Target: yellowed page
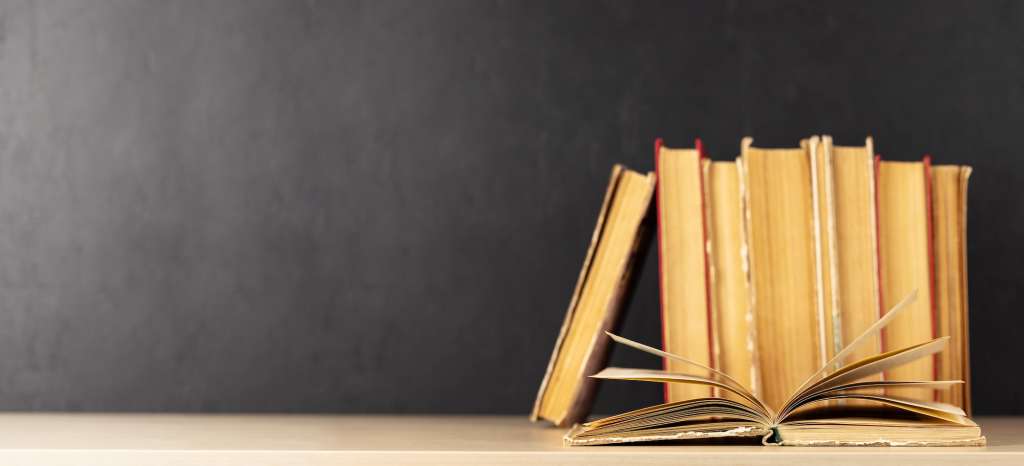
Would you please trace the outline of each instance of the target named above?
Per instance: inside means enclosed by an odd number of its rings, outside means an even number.
[[[713,308],[716,323],[720,368],[724,372],[733,376],[738,382],[752,391],[756,391],[754,372],[752,324],[743,228],[743,217],[739,179],[736,163],[731,162],[715,162],[710,165],[707,182],[709,195],[708,200],[711,268]]]
[[[843,345],[847,344],[862,333],[880,317],[878,254],[877,249],[876,208],[874,179],[875,174],[871,140],[867,139],[865,146],[848,147],[844,146],[831,146],[831,138],[828,138],[828,150],[832,152],[832,160],[836,198],[836,220],[838,272],[841,313],[840,323]],[[857,360],[882,351],[880,338],[874,336],[851,356]]]
[[[744,399],[753,401],[762,410],[767,414],[771,415],[771,410],[747,387],[728,374],[724,372],[674,354],[666,352],[620,336],[608,333],[613,341],[664,359],[673,361],[686,372],[691,372],[695,368],[708,374],[708,378],[722,384],[730,386],[730,391],[739,392]]]
[[[844,367],[838,371],[828,376],[807,390],[808,393],[824,390],[843,384],[853,382],[878,373],[919,360],[943,350],[948,345],[949,337],[942,337],[905,348],[891,351],[864,359]]]
[[[959,221],[960,227],[960,248],[961,258],[960,263],[961,271],[961,294],[963,301],[963,310],[961,330],[961,342],[963,354],[962,361],[962,372],[965,383],[963,387],[963,407],[968,416],[972,415],[971,376],[970,362],[969,319],[968,278],[967,255],[967,212],[968,204],[967,200],[969,179],[973,168],[964,165],[961,169],[960,182],[961,180],[960,195]]]
[[[840,322],[839,315],[841,311],[838,288],[836,228],[833,175],[831,153],[818,135],[801,142],[809,152],[812,175],[812,200],[814,212],[815,263],[816,273],[816,297],[823,351],[822,356],[823,363],[831,358],[842,349]]]
[[[752,141],[746,137],[741,148],[745,174],[751,273],[751,291],[756,324],[757,346],[764,402],[773,409],[782,406],[804,380],[825,362],[821,322],[817,301],[810,156],[803,149],[764,149],[751,147]]]
[[[842,394],[820,398],[816,402],[832,400],[863,400],[876,402],[919,414],[933,417],[958,424],[969,425],[974,424],[960,408],[943,403],[923,401],[892,396],[882,395],[856,394]]]
[[[918,294],[916,290],[906,296],[863,332],[849,343],[836,355],[803,382],[797,394],[819,381],[827,375],[837,371],[836,366],[841,366],[845,360],[854,354],[866,344],[868,344],[881,333],[883,329],[902,313],[908,309],[910,304],[916,301]],[[872,352],[865,359],[874,355],[878,352]]]
[[[730,385],[705,377],[694,375],[675,373],[652,369],[641,369],[609,367],[591,377],[610,380],[625,380],[668,383],[688,385],[709,386],[728,391],[741,397],[749,403],[751,408],[761,411],[759,401],[740,390]]]
[[[790,412],[799,407],[800,403],[808,398],[842,385],[852,383],[883,372],[888,369],[930,356],[944,349],[948,343],[948,337],[942,337],[934,340],[909,347],[880,354],[852,363],[829,375],[820,381],[804,389],[792,398],[780,412],[779,416],[784,417]],[[877,383],[884,383],[884,381],[877,381]]]
[[[933,166],[932,177],[933,236],[934,240],[935,268],[936,326],[939,335],[949,335],[951,339],[949,350],[938,355],[937,361],[938,365],[937,376],[943,379],[966,379],[965,369],[969,362],[966,357],[966,323],[967,303],[965,293],[966,268],[963,262],[965,243],[962,224],[965,219],[962,201],[964,194],[960,191],[964,187],[961,179],[964,166]],[[952,390],[938,393],[938,400],[966,408],[965,387],[957,387]]]

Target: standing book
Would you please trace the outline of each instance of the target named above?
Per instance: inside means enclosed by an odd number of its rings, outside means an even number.
[[[930,159],[919,161],[878,161],[879,229],[882,309],[889,308],[902,296],[913,290],[920,290],[920,298],[914,303],[882,333],[883,351],[898,348],[935,336],[934,307],[930,197]],[[885,379],[907,380],[932,380],[937,376],[935,357],[921,359],[887,371],[884,375]],[[888,393],[927,399],[935,399],[934,389],[926,388],[901,388],[893,388]]]
[[[777,410],[800,384],[803,378],[826,362],[825,315],[821,290],[819,236],[819,218],[813,148],[817,148],[817,137],[798,148],[771,149],[754,147],[752,138],[744,138],[741,145],[741,163],[745,185],[744,191],[751,277],[750,284],[751,303],[755,325],[757,364],[759,369],[761,388],[759,394],[768,406]]]
[[[663,344],[665,351],[681,355],[707,366],[716,367],[713,335],[715,326],[712,317],[709,290],[709,271],[705,209],[705,187],[704,183],[706,162],[701,153],[699,139],[693,149],[678,149],[665,147],[659,138],[655,143],[655,163],[658,180],[656,191],[658,229],[659,275]],[[713,395],[714,388],[708,386],[665,384],[665,401],[674,401]],[[665,360],[665,371],[676,371],[681,369],[677,361]]]
[[[834,259],[838,297],[836,326],[833,330],[840,347],[852,341],[880,317],[878,241],[875,165],[872,137],[866,138],[863,146],[834,146],[831,136],[822,136],[822,152],[832,168],[833,204],[836,243]],[[853,354],[853,358],[862,358],[881,351],[881,340],[876,336],[864,342],[860,350]]]
[[[963,379],[965,383],[946,392],[940,392],[938,400],[960,406],[970,415],[970,383],[969,364],[966,241],[967,207],[967,186],[972,167],[953,165],[935,165],[932,171],[932,193],[936,326],[938,333],[951,336],[950,351],[939,354],[937,360],[937,378]]]
[[[759,390],[755,347],[756,337],[753,331],[753,318],[750,300],[746,237],[744,231],[741,181],[737,162],[711,162],[705,177],[707,197],[706,207],[711,307],[714,326],[714,343],[716,368],[733,376],[737,382],[750,388],[755,394]]]

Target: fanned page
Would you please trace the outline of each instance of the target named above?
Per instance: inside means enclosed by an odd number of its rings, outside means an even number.
[[[920,344],[870,357],[846,366],[796,395],[779,414],[779,420],[783,422],[790,413],[812,401],[825,399],[825,395],[835,391],[837,387],[848,385],[865,378],[936,353],[944,349],[948,341],[948,336]],[[856,388],[888,388],[931,387],[937,381],[873,381]],[[872,400],[878,400],[889,398],[898,398],[879,395]],[[861,396],[861,394],[844,394],[843,396]],[[948,405],[956,411],[963,414],[959,409]],[[954,381],[943,381],[943,383],[957,383]]]
[[[660,285],[664,347],[666,351],[684,356],[707,366],[714,366],[711,321],[709,309],[703,199],[704,195],[701,157],[697,149],[671,149],[658,144],[656,148],[658,226],[660,269]],[[666,388],[666,402],[714,395],[713,388],[703,386],[668,384]],[[671,372],[682,370],[676,361],[667,360],[665,369]]]
[[[685,369],[696,370],[707,373],[708,377],[696,376],[714,381],[706,385],[723,385],[729,387],[727,391],[731,392],[752,403],[755,410],[764,414],[765,418],[769,419],[774,416],[774,412],[769,408],[748,388],[726,373],[680,356],[670,353],[609,333],[608,335],[616,342],[661,358],[665,360],[672,360]],[[601,378],[601,374],[595,374],[594,378]]]
[[[811,157],[806,149],[765,149],[752,147],[751,138],[744,138],[742,146],[742,163],[745,171],[748,245],[750,249],[751,288],[761,380],[760,395],[765,403],[777,409],[808,375],[825,363],[824,321],[818,303],[815,246],[815,213],[812,202],[812,174]]]
[[[907,296],[842,350],[806,381],[778,415],[776,419],[780,422],[786,421],[795,410],[806,408],[809,404],[830,400],[857,400],[874,402],[962,424],[969,421],[964,418],[965,413],[959,408],[951,405],[876,394],[872,390],[864,393],[863,389],[885,388],[890,390],[903,389],[916,389],[947,388],[963,383],[961,381],[893,380],[880,381],[867,379],[884,371],[936,354],[946,347],[950,337],[940,338],[865,358],[832,371],[831,367],[842,362],[892,322],[901,317],[917,299],[918,294],[916,290]]]

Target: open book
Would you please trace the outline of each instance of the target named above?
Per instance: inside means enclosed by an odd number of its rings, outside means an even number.
[[[957,380],[935,381],[900,380],[862,380],[885,371],[937,353],[947,345],[949,337],[942,337],[841,365],[861,344],[875,336],[917,298],[915,290],[813,374],[780,406],[769,406],[727,374],[678,356],[608,333],[614,341],[659,357],[671,359],[699,369],[706,375],[688,374],[645,369],[607,368],[591,377],[603,379],[692,384],[712,387],[720,396],[659,404],[575,426],[565,437],[565,444],[573,446],[716,438],[760,438],[764,445],[825,446],[972,446],[986,444],[979,427],[958,407],[942,403],[883,395],[879,389],[906,388],[946,389],[964,382]]]

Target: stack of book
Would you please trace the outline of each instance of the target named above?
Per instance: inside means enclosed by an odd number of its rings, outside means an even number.
[[[970,419],[966,255],[966,197],[970,166],[932,165],[929,155],[915,162],[887,161],[876,155],[870,136],[862,146],[835,146],[829,136],[812,136],[792,148],[761,148],[745,137],[735,161],[710,161],[698,140],[694,148],[674,149],[655,141],[655,173],[642,174],[615,165],[586,257],[531,416],[563,427],[578,424],[587,418],[599,378],[664,382],[666,403],[576,426],[565,438],[570,446],[713,437],[761,437],[766,444],[805,445],[983,445],[980,429]],[[645,243],[651,210],[656,211],[663,338],[661,351],[611,334],[620,316],[634,262]],[[662,358],[665,370],[605,368],[611,339]]]

